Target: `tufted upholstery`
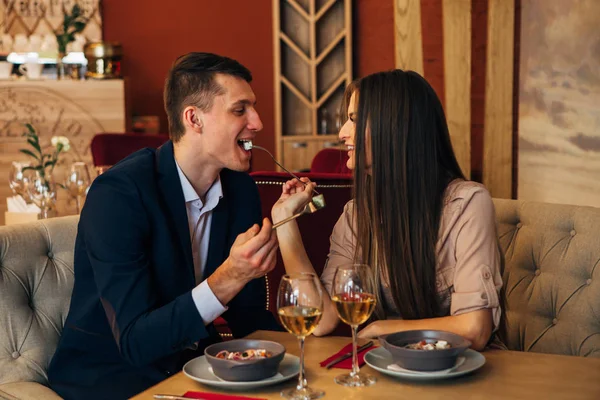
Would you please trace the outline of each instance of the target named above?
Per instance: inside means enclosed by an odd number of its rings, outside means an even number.
[[[146,147],[157,148],[170,139],[167,134],[159,134],[155,135],[135,133],[100,133],[93,137],[91,143],[91,150],[94,166],[111,166],[132,153]]]
[[[513,350],[600,357],[600,208],[547,204],[495,199],[499,238],[505,259],[505,269],[503,273],[504,343]]]
[[[0,398],[12,398],[8,395],[15,390],[21,394],[29,392],[32,398],[51,398],[53,392],[39,384],[18,382],[25,381],[47,385],[47,368],[54,352],[68,312],[73,282],[73,252],[77,228],[78,215],[38,221],[33,223],[0,227]]]
[[[298,173],[299,177],[307,177],[318,185],[316,190],[323,194],[326,202],[326,208],[314,214],[305,215],[297,220],[304,244],[310,259],[318,274],[322,272],[329,250],[329,239],[334,226],[342,212],[345,205],[351,198],[352,190],[352,176],[338,174]],[[261,199],[263,216],[271,218],[271,209],[273,205],[280,197],[283,184],[291,177],[286,173],[258,171],[251,174],[257,185]],[[277,312],[277,292],[280,281],[285,272],[280,254],[278,254],[276,268],[268,274],[269,283],[268,288],[268,307],[276,316]]]
[[[516,350],[600,357],[600,224],[600,209],[494,199],[501,247],[505,256],[503,306],[505,311],[503,325],[504,341],[510,349]],[[53,392],[44,386],[47,382],[46,370],[53,354],[68,311],[73,281],[73,253],[78,217],[72,216],[39,221],[27,224],[0,227],[0,399],[59,399]],[[305,216],[299,220],[301,230],[313,232],[304,238],[316,266],[322,265],[326,256],[328,235],[350,193],[347,177],[322,176],[313,178],[321,183],[321,189],[327,200],[327,208],[319,213]],[[266,212],[278,194],[283,177],[278,173],[263,174],[256,172],[255,176]],[[281,268],[269,275],[269,309],[274,310],[276,288],[282,272]]]
[[[329,239],[334,226],[342,212],[345,205],[350,199],[352,194],[352,176],[346,174],[314,173],[299,173],[298,176],[307,177],[317,184],[317,190],[325,196],[326,208],[314,214],[305,215],[297,219],[298,224],[307,253],[316,271],[320,275],[324,266],[329,250]],[[263,216],[270,217],[273,204],[278,200],[281,194],[281,185],[291,177],[286,173],[259,171],[250,173],[257,185],[261,199]],[[286,273],[280,253],[278,254],[276,267],[267,276],[267,289],[268,301],[267,308],[277,315],[277,293],[281,277]],[[347,325],[341,323],[332,334],[350,336],[351,332]]]

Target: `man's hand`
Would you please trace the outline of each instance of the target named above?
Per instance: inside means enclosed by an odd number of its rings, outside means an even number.
[[[238,235],[231,248],[229,257],[224,262],[208,279],[208,285],[222,304],[226,305],[251,280],[264,276],[275,267],[278,246],[276,234],[272,229],[272,224],[266,217],[261,228],[256,224],[242,234]]]

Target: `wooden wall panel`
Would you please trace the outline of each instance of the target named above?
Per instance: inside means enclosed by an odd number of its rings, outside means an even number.
[[[514,164],[515,106],[518,81],[515,71],[515,42],[518,38],[515,24],[520,0],[394,0],[395,24],[396,66],[402,68],[410,64],[411,69],[423,62],[423,75],[435,90],[444,106],[455,151],[466,177],[485,184],[493,196],[511,198],[515,193],[517,171]],[[409,23],[420,14],[421,29]],[[420,47],[422,51],[422,59],[414,60],[415,55]]]
[[[471,106],[470,102],[471,84],[471,0],[443,0],[444,73],[445,91],[445,110],[450,133],[455,153],[462,170],[466,176],[470,176],[471,171]]]
[[[25,130],[24,123],[31,123],[37,130],[42,148],[49,152],[50,141],[53,136],[65,136],[70,139],[71,149],[59,157],[59,161],[53,175],[56,183],[63,183],[68,170],[74,161],[82,161],[92,166],[90,146],[93,136],[100,132],[125,132],[127,120],[125,110],[126,80],[89,80],[85,81],[63,80],[44,80],[30,81],[16,80],[0,82],[0,169],[2,180],[0,187],[0,224],[4,224],[4,213],[7,209],[6,197],[13,195],[7,181],[12,162],[30,161],[31,158],[20,153],[19,149],[31,149],[22,135]],[[58,189],[56,210],[59,215],[75,214],[75,201],[65,190]],[[91,178],[96,177],[94,171],[90,168]]]
[[[487,46],[487,24],[488,0],[474,0],[472,4],[471,17],[472,22],[471,31],[471,132],[471,179],[482,183],[483,169],[483,134],[485,115],[486,62]]]
[[[435,91],[443,105],[445,104],[444,65],[444,37],[442,0],[421,0],[421,19],[423,51],[424,76]]]
[[[512,173],[513,99],[514,27],[515,5],[514,0],[489,0],[488,19],[487,52],[486,74],[484,143],[483,160],[483,181],[494,198],[512,198]]]
[[[394,5],[395,63],[397,68],[409,70],[414,70],[423,76],[423,50],[421,20],[421,0],[395,0]]]

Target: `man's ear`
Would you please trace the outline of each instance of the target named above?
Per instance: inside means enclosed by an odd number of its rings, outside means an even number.
[[[195,131],[201,133],[203,127],[203,123],[201,113],[197,107],[189,106],[184,109],[183,114],[183,121],[185,125]]]

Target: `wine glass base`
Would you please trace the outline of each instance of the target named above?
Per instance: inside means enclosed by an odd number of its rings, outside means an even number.
[[[302,389],[292,388],[294,389],[285,390],[281,392],[281,397],[292,400],[308,400],[321,398],[325,395],[325,391],[316,390],[309,387],[306,387]]]
[[[334,380],[337,384],[344,386],[351,387],[363,387],[370,386],[376,383],[377,379],[375,377],[364,373],[360,373],[356,375],[346,374],[337,376]]]

